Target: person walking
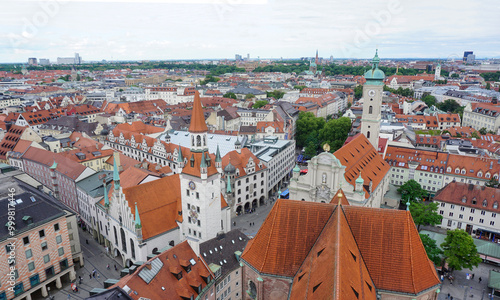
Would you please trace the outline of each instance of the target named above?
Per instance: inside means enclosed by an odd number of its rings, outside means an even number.
[[[474,279],[475,274],[473,272],[472,276],[472,279]]]
[[[110,267],[109,264],[108,263],[106,267],[109,271]]]
[[[92,279],[92,275],[93,274],[89,273],[89,279]]]
[[[117,271],[117,267],[115,263],[114,267],[115,271]]]
[[[479,277],[479,283],[481,283],[482,279],[483,278]]]

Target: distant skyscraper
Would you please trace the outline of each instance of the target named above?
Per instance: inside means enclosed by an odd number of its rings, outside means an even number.
[[[37,64],[37,58],[29,58],[28,60],[28,64],[34,66],[38,65]]]
[[[40,58],[39,61],[39,65],[50,65],[50,61],[51,60],[47,59]]]
[[[75,53],[75,58],[74,63],[77,64],[81,64],[81,56],[80,58],[79,53]]]
[[[463,58],[463,62],[467,62],[467,59],[469,55],[473,55],[473,51],[465,51],[464,54]]]
[[[237,61],[241,61],[242,59],[242,55],[238,54],[235,54],[235,60]]]
[[[247,60],[250,60],[250,54],[248,52],[247,56]]]

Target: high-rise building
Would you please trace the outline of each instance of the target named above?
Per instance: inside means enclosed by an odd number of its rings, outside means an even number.
[[[34,66],[38,65],[37,64],[37,58],[28,58],[28,64]]]
[[[41,58],[40,60],[39,58],[39,65],[50,65],[50,61],[49,59],[45,59]]]
[[[242,59],[242,55],[238,54],[235,54],[235,60],[237,61],[241,61]]]
[[[381,117],[382,96],[385,76],[384,72],[378,68],[380,60],[378,56],[378,51],[377,51],[372,61],[372,69],[367,71],[364,76],[366,80],[366,82],[363,87],[363,110],[361,123],[361,131],[375,148],[378,149],[378,139]]]
[[[463,62],[467,62],[467,59],[469,55],[473,55],[473,51],[465,51],[464,54],[463,58]]]
[[[75,53],[75,57],[74,62],[76,64],[81,64],[81,56],[80,58],[79,53]]]

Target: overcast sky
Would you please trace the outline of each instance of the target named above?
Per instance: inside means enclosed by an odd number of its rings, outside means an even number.
[[[0,0],[0,62],[26,62],[28,57],[47,58],[53,61],[58,57],[70,57],[77,51],[84,60],[115,60],[233,58],[236,53],[245,56],[249,53],[252,58],[294,58],[314,55],[317,48],[321,57],[350,58],[371,58],[378,45],[380,58],[433,57],[445,58],[462,56],[464,50],[473,50],[477,57],[500,57],[500,1],[496,0],[422,0],[418,1],[398,0],[320,0],[313,1],[297,0],[198,0],[176,1],[172,0],[128,1],[109,0],[105,1],[51,0]]]

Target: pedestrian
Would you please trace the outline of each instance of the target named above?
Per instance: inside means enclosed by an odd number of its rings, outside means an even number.
[[[479,277],[479,283],[481,283],[482,279],[483,278]]]
[[[109,271],[110,267],[109,264],[108,263],[106,267]]]
[[[92,274],[89,273],[89,279],[92,279]]]
[[[453,300],[453,296],[451,296],[450,300]]]
[[[88,239],[86,239],[86,244],[89,244]]]
[[[98,272],[97,274],[97,278],[100,279],[100,276]]]
[[[114,267],[115,271],[117,271],[117,267],[115,263]]]
[[[475,274],[473,272],[472,276],[472,279],[474,279]]]
[[[450,293],[447,294],[447,299],[450,299]]]

